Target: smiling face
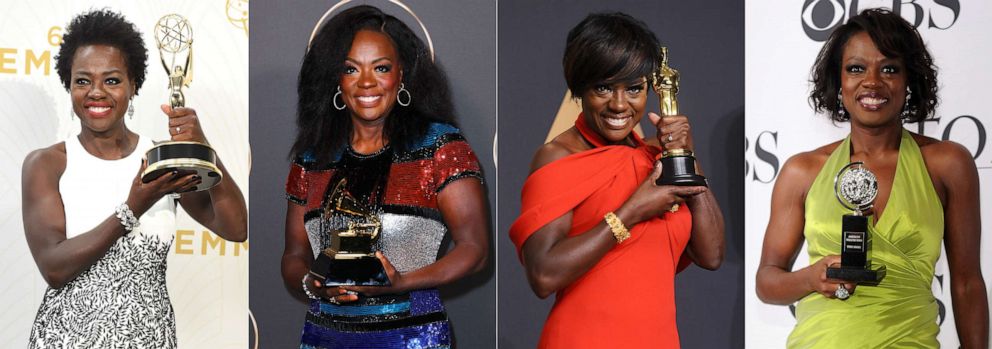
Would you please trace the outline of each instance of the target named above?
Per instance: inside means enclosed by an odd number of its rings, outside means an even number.
[[[396,49],[389,37],[382,33],[368,30],[360,30],[355,36],[346,60],[340,83],[343,100],[355,121],[367,123],[383,123],[396,102],[396,95],[403,77],[398,56]]]
[[[100,45],[86,45],[78,48],[73,57],[71,68],[70,89],[73,111],[80,119],[83,128],[96,132],[104,132],[123,125],[123,118],[128,106],[129,101],[134,93],[134,84],[127,74],[127,68],[124,57],[120,50],[112,46]]]
[[[875,44],[865,31],[852,35],[844,47],[842,59],[840,76],[842,99],[845,108],[850,115],[852,123],[868,127],[877,127],[899,122],[899,115],[902,111],[906,96],[907,79],[905,66],[901,59],[887,57],[879,51]]]
[[[594,86],[581,95],[582,108],[586,123],[604,139],[609,143],[614,144],[624,141],[642,119],[647,100],[647,82],[642,78],[634,81],[610,84],[600,84]]]

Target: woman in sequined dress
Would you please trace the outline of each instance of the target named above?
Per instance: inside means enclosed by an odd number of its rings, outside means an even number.
[[[291,152],[294,159],[287,182],[286,245],[281,265],[284,281],[294,295],[309,302],[300,348],[446,348],[452,345],[450,325],[436,288],[482,269],[486,261],[488,248],[487,212],[479,164],[467,142],[455,127],[446,77],[434,63],[425,44],[403,23],[371,6],[358,6],[338,13],[319,29],[305,58],[299,78],[298,135]],[[328,246],[330,226],[346,226],[354,217],[336,210],[325,210],[329,193],[344,178],[347,191],[381,221],[381,237],[375,246],[391,285],[324,287],[308,273],[315,256]],[[454,247],[440,258],[441,241],[449,234]]]
[[[988,306],[980,259],[980,223],[978,174],[972,155],[962,145],[909,132],[903,124],[927,121],[936,112],[938,83],[936,67],[920,34],[899,15],[886,10],[868,9],[833,31],[821,50],[812,71],[813,88],[809,98],[816,111],[826,113],[835,123],[848,122],[851,130],[846,138],[793,156],[784,165],[772,193],[770,216],[756,278],[757,297],[768,304],[795,305],[796,326],[788,338],[788,348],[937,348],[939,306],[931,288],[942,244],[946,250],[957,334],[963,348],[988,348]],[[853,161],[859,161],[878,178],[874,207],[867,211],[872,267],[886,266],[886,274],[876,285],[859,285],[855,282],[828,278],[825,270],[841,263],[842,216],[853,212],[839,204],[834,191],[834,180],[840,170]],[[809,265],[793,271],[793,264],[805,241]]]
[[[582,111],[574,125],[537,150],[531,165],[531,173],[523,187],[521,213],[509,230],[533,290],[541,299],[555,293],[556,300],[542,332],[538,348],[678,348],[679,341],[675,315],[674,276],[691,262],[710,270],[720,267],[724,254],[723,217],[714,195],[704,187],[683,187],[654,184],[662,170],[655,160],[663,148],[694,149],[688,119],[682,115],[661,117],[649,112],[650,121],[656,126],[656,137],[646,141],[633,131],[645,115],[650,85],[647,80],[659,63],[657,39],[644,23],[622,13],[591,14],[569,32],[563,62],[567,88],[581,101]],[[702,173],[697,160],[697,173]]]
[[[186,193],[202,181],[194,174],[169,173],[143,184],[140,175],[148,165],[142,159],[154,143],[147,137],[133,132],[124,121],[131,113],[135,118],[169,116],[171,140],[207,142],[194,109],[163,106],[161,111],[134,111],[131,103],[145,80],[148,56],[140,32],[121,15],[104,9],[77,15],[68,26],[55,61],[60,81],[71,97],[73,119],[80,124],[80,133],[54,145],[31,152],[24,161],[22,181],[23,217],[26,240],[37,265],[48,286],[31,330],[29,348],[173,348],[177,346],[174,315],[166,287],[166,260],[174,239],[177,202],[193,218],[226,240],[245,241],[247,234],[247,210],[242,193],[221,163],[217,162],[226,179],[210,190]],[[171,193],[182,193],[177,201]]]

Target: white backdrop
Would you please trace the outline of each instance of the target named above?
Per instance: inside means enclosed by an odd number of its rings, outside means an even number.
[[[127,122],[134,131],[157,140],[168,139],[167,120],[158,107],[167,101],[166,74],[161,65],[153,34],[154,25],[161,16],[170,13],[182,14],[192,23],[194,38],[194,80],[186,91],[187,106],[197,109],[205,134],[232,175],[224,180],[235,180],[246,195],[250,165],[248,134],[248,0],[174,1],[94,1],[83,4],[79,1],[2,1],[0,5],[0,123],[0,197],[0,310],[0,348],[24,348],[46,285],[36,267],[25,242],[21,216],[21,163],[29,151],[59,142],[79,132],[79,119],[70,120],[70,99],[57,77],[54,60],[64,27],[75,15],[90,9],[107,7],[121,13],[142,32],[149,55],[147,78],[134,102],[135,116]],[[177,233],[168,262],[167,283],[177,319],[178,340],[181,348],[242,348],[247,346],[248,292],[248,245],[223,241],[192,220],[184,213],[179,213]]]
[[[782,348],[796,321],[788,307],[763,304],[755,294],[755,275],[760,257],[762,241],[769,215],[770,199],[774,181],[786,159],[799,152],[807,151],[844,137],[848,131],[847,123],[831,124],[827,116],[815,115],[808,103],[810,69],[822,44],[818,36],[826,36],[834,26],[846,21],[850,14],[872,6],[896,9],[909,23],[916,23],[938,67],[939,95],[941,102],[936,112],[941,121],[925,123],[922,134],[935,138],[950,139],[964,145],[975,155],[980,178],[983,230],[981,266],[987,283],[992,277],[992,168],[992,145],[988,140],[992,125],[987,96],[988,81],[992,81],[992,70],[987,69],[988,57],[992,56],[992,41],[988,38],[992,25],[992,3],[983,1],[893,0],[886,1],[856,0],[806,0],[802,1],[748,1],[745,7],[746,47],[746,138],[745,195],[747,202],[746,239],[746,343],[748,348]],[[943,254],[936,268],[933,293],[946,311],[941,317],[939,340],[944,347],[957,348],[958,344],[951,307],[947,264]],[[803,248],[793,269],[808,266],[808,256]],[[918,124],[909,124],[906,128],[919,133]]]

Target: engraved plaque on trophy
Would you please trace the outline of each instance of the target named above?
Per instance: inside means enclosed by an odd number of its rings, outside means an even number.
[[[826,273],[829,278],[868,284],[876,284],[884,278],[886,271],[885,265],[873,267],[870,256],[871,246],[871,238],[868,228],[868,218],[865,214],[872,206],[878,190],[877,180],[873,173],[868,170],[863,166],[863,162],[852,162],[841,169],[835,178],[834,185],[835,196],[842,205],[854,213],[842,215],[841,257],[841,267],[828,267]]]
[[[655,183],[659,185],[706,186],[705,178],[695,172],[695,158],[691,150],[678,148],[679,149],[665,149],[662,156],[663,173]],[[652,75],[652,85],[660,100],[660,116],[670,116],[679,114],[677,99],[678,87],[680,77],[678,71],[668,66],[668,47],[661,47],[659,65]]]
[[[334,187],[329,198],[326,202],[321,219],[322,231],[328,231],[329,241],[325,241],[324,248],[317,256],[310,269],[310,274],[325,286],[359,285],[368,286],[389,286],[390,282],[381,262],[375,255],[374,245],[380,237],[381,223],[378,216],[348,192],[345,179],[341,179]],[[329,228],[327,222],[333,215],[347,216],[347,227],[335,229]]]
[[[162,141],[146,153],[148,165],[142,176],[142,181],[147,183],[168,172],[175,171],[181,176],[192,174],[197,174],[203,181],[190,191],[206,190],[218,184],[222,179],[222,175],[217,165],[216,153],[209,145],[191,141]],[[185,17],[175,14],[169,14],[159,19],[154,32],[162,64],[169,76],[168,80],[170,93],[169,104],[174,108],[184,107],[185,100],[182,88],[189,85],[192,80],[192,29]]]

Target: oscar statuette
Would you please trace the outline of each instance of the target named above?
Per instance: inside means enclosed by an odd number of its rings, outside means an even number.
[[[148,165],[142,176],[142,181],[147,183],[168,172],[177,171],[180,176],[197,174],[203,181],[190,191],[199,191],[206,190],[218,184],[222,179],[222,174],[216,165],[217,159],[215,151],[207,144],[189,141],[165,141],[159,143],[146,153]],[[185,100],[182,88],[189,85],[192,80],[192,30],[188,21],[182,15],[170,14],[160,18],[155,27],[154,33],[163,66],[169,76],[168,80],[170,93],[169,102],[172,108],[185,107]]]
[[[695,172],[695,159],[691,150],[678,148],[679,149],[664,149],[661,160],[663,168],[662,176],[656,181],[656,185],[701,186],[707,186],[705,178]],[[671,116],[679,114],[677,99],[678,87],[680,77],[678,71],[668,66],[668,47],[661,47],[659,65],[652,75],[651,83],[655,91],[659,96],[661,116]]]

